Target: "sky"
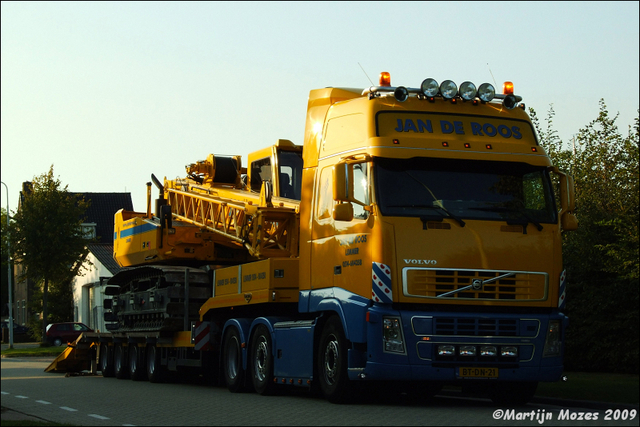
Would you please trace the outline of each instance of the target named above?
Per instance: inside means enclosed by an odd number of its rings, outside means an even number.
[[[516,94],[544,120],[551,105],[555,112],[554,127],[565,142],[598,116],[600,98],[604,99],[611,115],[620,114],[617,123],[624,136],[636,117],[639,105],[639,2],[440,2],[300,2],[215,3],[195,2],[1,2],[1,176],[8,189],[9,211],[16,210],[21,184],[54,168],[54,175],[72,192],[131,192],[135,211],[146,211],[146,185],[152,172],[159,178],[185,177],[185,165],[205,159],[209,153],[242,156],[245,167],[248,153],[275,143],[280,137],[302,145],[309,90],[326,87],[369,87],[381,71],[390,71],[392,86],[418,87],[424,79],[497,83],[498,90],[506,79],[514,83]],[[7,206],[6,188],[2,185],[2,208]]]

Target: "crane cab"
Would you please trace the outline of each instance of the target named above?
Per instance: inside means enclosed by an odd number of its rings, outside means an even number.
[[[280,139],[275,144],[271,146],[252,153],[248,157],[249,165],[247,169],[248,178],[247,183],[248,189],[253,192],[260,193],[262,188],[263,182],[270,182],[273,189],[273,196],[283,198],[299,201],[301,197],[303,160],[302,159],[302,146],[295,145],[290,140]]]

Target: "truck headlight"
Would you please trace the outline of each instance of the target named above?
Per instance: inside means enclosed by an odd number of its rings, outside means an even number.
[[[463,345],[459,347],[459,355],[462,356],[476,356],[476,347],[472,345]]]
[[[476,97],[477,91],[476,87],[472,82],[466,81],[460,85],[459,93],[463,100],[470,101],[472,100]]]
[[[455,354],[455,346],[451,345],[438,345],[437,350],[438,356],[454,356]]]
[[[487,83],[483,83],[478,89],[477,95],[482,101],[487,102],[491,101],[495,96],[495,89],[492,84]]]
[[[405,352],[402,330],[400,320],[401,319],[385,317],[383,320],[383,337],[384,351],[388,352],[401,353]]]
[[[517,357],[518,355],[518,348],[515,346],[502,346],[500,349],[500,353],[501,357]]]
[[[496,357],[497,355],[497,350],[496,346],[481,346],[480,349],[480,355],[484,357]]]
[[[549,323],[546,338],[543,354],[543,357],[555,357],[560,356],[562,344],[561,339],[561,329],[560,320],[550,320]]]

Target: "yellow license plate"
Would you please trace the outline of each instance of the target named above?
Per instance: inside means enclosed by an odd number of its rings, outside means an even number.
[[[459,367],[458,370],[458,378],[498,378],[499,368],[473,367]]]

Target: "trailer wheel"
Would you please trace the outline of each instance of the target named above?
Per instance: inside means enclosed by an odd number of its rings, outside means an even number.
[[[242,350],[240,334],[235,327],[230,327],[225,333],[223,345],[222,362],[223,376],[228,389],[232,392],[240,392],[244,390],[245,386],[245,372],[243,368]]]
[[[499,383],[493,384],[489,390],[489,396],[494,403],[500,405],[508,405],[512,406],[517,405],[526,405],[533,397],[537,388],[538,382],[504,382]]]
[[[142,364],[143,356],[142,348],[137,346],[136,344],[130,344],[129,347],[129,364],[130,378],[135,381],[140,381],[145,379],[144,376],[146,372],[146,369],[144,369]]]
[[[347,353],[349,344],[345,336],[340,318],[336,315],[329,318],[322,331],[319,344],[317,362],[318,377],[321,391],[327,400],[333,403],[341,403],[346,402],[351,395],[352,384],[349,380],[347,370],[348,366]]]
[[[114,352],[114,364],[115,374],[116,378],[121,379],[128,378],[129,374],[129,370],[127,364],[127,351],[126,347],[121,344],[116,344]]]
[[[272,349],[272,340],[268,328],[263,325],[259,325],[256,329],[252,338],[250,350],[251,351],[250,364],[251,374],[254,388],[256,392],[262,395],[268,395],[273,394],[276,386],[273,381],[273,367],[274,363]]]
[[[161,354],[159,349],[154,345],[148,345],[146,352],[146,369],[148,378],[151,383],[160,383],[166,381],[166,368],[161,365]]]
[[[114,366],[113,347],[108,345],[107,343],[101,343],[100,346],[100,369],[102,373],[103,377],[113,377],[115,373],[114,372]]]

